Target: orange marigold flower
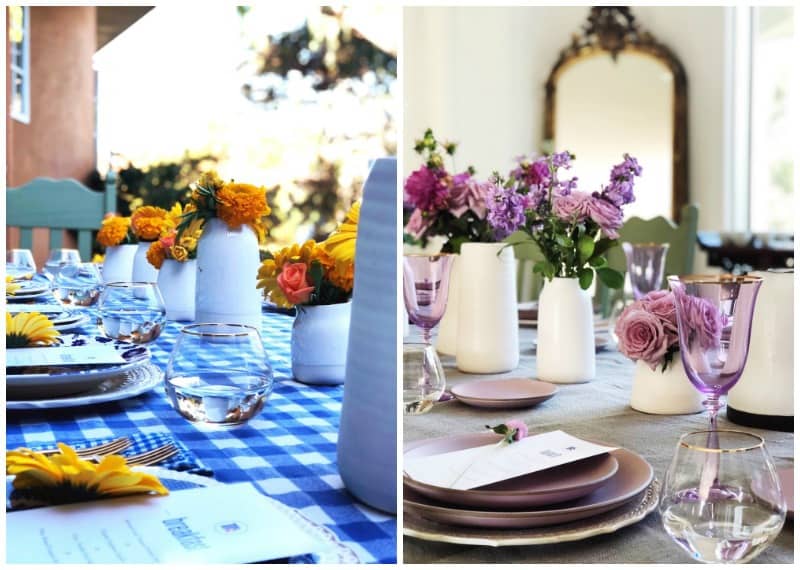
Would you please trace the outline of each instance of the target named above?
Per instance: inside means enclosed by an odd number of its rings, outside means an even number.
[[[237,229],[243,224],[255,224],[264,216],[269,215],[271,211],[266,200],[266,188],[247,184],[231,183],[225,185],[217,191],[216,197],[219,202],[217,206],[217,215],[232,229]]]
[[[170,217],[168,212],[162,208],[150,206],[142,206],[135,211],[131,217],[131,226],[136,236],[142,240],[149,241],[158,239],[162,233],[175,227],[175,225]]]
[[[105,218],[102,222],[101,228],[98,232],[97,240],[100,245],[104,247],[111,247],[116,246],[124,241],[128,233],[131,223],[131,219],[127,217],[115,216]]]
[[[157,269],[161,268],[166,257],[166,251],[159,241],[154,241],[147,250],[146,257],[150,264]]]

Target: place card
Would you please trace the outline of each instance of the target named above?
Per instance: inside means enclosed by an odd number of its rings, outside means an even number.
[[[49,304],[40,304],[8,303],[6,306],[6,310],[12,314],[23,312],[36,312],[44,314],[60,313],[64,311],[64,308],[59,305]]]
[[[128,362],[122,357],[120,352],[111,343],[103,344],[98,343],[81,346],[75,346],[65,347],[61,346],[45,347],[19,348],[6,351],[6,367],[52,366],[93,365],[124,364]]]
[[[598,445],[580,439],[559,430],[527,437],[511,444],[501,443],[423,457],[406,458],[403,469],[414,480],[435,486],[460,490],[467,490],[562,465],[611,451],[618,448]]]
[[[7,563],[72,564],[111,563],[246,563],[270,561],[321,551],[324,546],[318,539],[310,535],[277,505],[262,495],[249,482],[178,491],[164,497],[136,496],[12,512],[6,514]]]

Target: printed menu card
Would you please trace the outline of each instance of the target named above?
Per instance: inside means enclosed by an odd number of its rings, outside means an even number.
[[[474,489],[486,485],[554,467],[612,451],[617,448],[597,445],[575,437],[559,430],[531,436],[510,444],[501,443],[422,457],[407,457],[404,462],[404,471],[416,481],[440,487],[462,490]]]
[[[135,496],[7,513],[7,563],[244,563],[268,561],[320,551],[322,547],[318,539],[309,535],[287,514],[248,483],[240,483],[172,492],[166,497]]]
[[[103,344],[99,343],[80,346],[43,347],[21,348],[6,351],[6,367],[89,365],[125,364],[126,360],[122,357],[120,352],[111,343]]]

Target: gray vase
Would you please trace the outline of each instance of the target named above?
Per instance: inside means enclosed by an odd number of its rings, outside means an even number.
[[[396,392],[397,361],[396,357],[397,337],[396,270],[397,248],[396,238],[397,218],[397,167],[395,158],[382,158],[375,161],[365,182],[357,238],[354,287],[347,363],[338,444],[338,464],[341,477],[346,487],[356,498],[378,510],[396,513],[396,430],[397,400]]]

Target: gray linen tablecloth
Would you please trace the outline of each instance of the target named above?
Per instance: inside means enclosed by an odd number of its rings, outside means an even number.
[[[588,384],[559,385],[559,392],[551,399],[533,408],[498,411],[469,407],[456,401],[438,404],[428,414],[404,417],[404,442],[481,430],[485,424],[494,425],[513,418],[524,419],[533,433],[560,429],[578,437],[596,439],[628,448],[642,455],[654,466],[656,477],[662,480],[678,439],[683,433],[707,428],[707,416],[703,414],[675,416],[648,415],[629,408],[629,397],[634,370],[634,364],[615,350],[597,353],[597,378]],[[669,538],[661,526],[659,515],[656,510],[639,523],[613,533],[575,542],[539,546],[501,547],[467,546],[426,541],[405,536],[403,554],[405,563],[689,563],[690,557]],[[719,428],[745,429],[763,436],[778,467],[792,466],[794,457],[794,434],[740,427],[728,421],[722,412]],[[793,522],[788,520],[779,537],[753,562],[764,563],[793,563]],[[496,377],[535,377],[534,329],[520,329],[521,359],[518,369]],[[455,358],[442,357],[449,387],[461,382],[492,377],[460,373],[455,367]],[[569,347],[565,345],[564,358],[569,358]]]

